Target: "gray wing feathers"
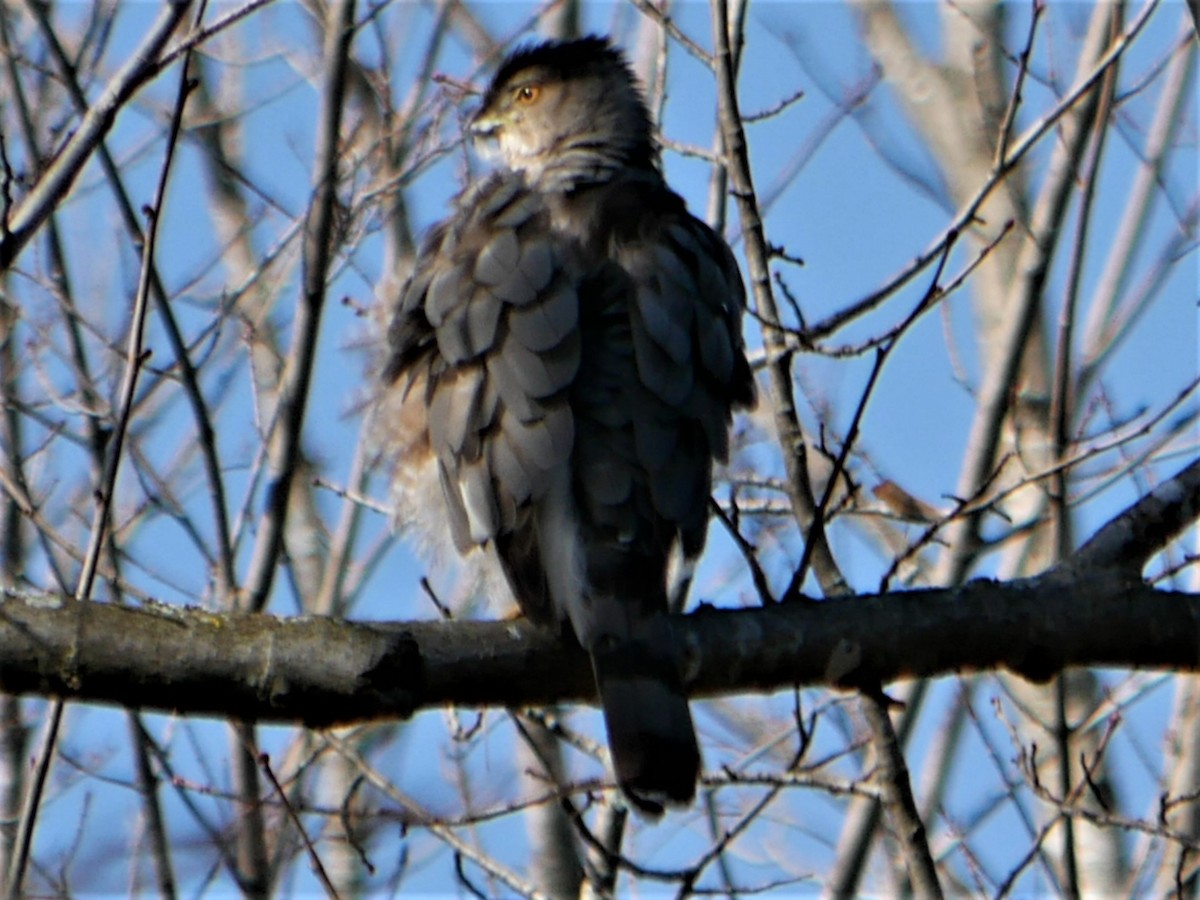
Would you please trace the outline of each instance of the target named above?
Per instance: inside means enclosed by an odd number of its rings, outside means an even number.
[[[556,263],[552,245],[549,241],[535,238],[529,238],[522,249],[520,265],[520,272],[523,278],[530,288],[535,291],[540,291],[549,283],[556,270]]]
[[[478,284],[505,288],[511,290],[514,284],[520,258],[520,245],[515,231],[511,228],[502,228],[481,250],[476,260],[473,275],[474,279]],[[523,285],[516,285],[523,290]]]
[[[525,390],[522,383],[513,367],[514,361],[509,354],[494,354],[486,360],[486,367],[489,378],[505,407],[523,421],[535,419],[543,414],[543,406]]]
[[[648,324],[639,315],[634,322],[633,342],[638,370],[644,384],[665,403],[672,407],[680,407],[687,401],[692,388],[694,371],[690,363],[682,364],[675,362],[652,336]]]
[[[638,369],[644,384],[668,405],[677,407],[685,403],[690,393],[695,373],[691,354],[693,309],[699,291],[696,282],[674,254],[661,245],[643,244],[623,248],[617,258],[632,280],[636,301],[633,310],[633,343]]]
[[[736,267],[725,248],[702,223],[688,217],[619,250],[616,258],[631,281],[636,300],[630,314],[629,336],[638,384],[625,389],[624,404],[630,411],[636,467],[632,476],[646,487],[652,509],[639,512],[656,515],[691,533],[693,540],[705,527],[713,461],[728,459],[728,433],[732,409],[747,390],[735,384],[735,363],[741,353],[739,320],[743,295]],[[593,504],[632,502],[599,488],[587,491]]]
[[[451,534],[457,550],[464,554],[474,546],[469,523],[461,492],[456,481],[447,470],[445,465],[439,458],[438,467],[439,479],[446,507]]]
[[[455,484],[461,496],[467,519],[471,541],[481,545],[497,535],[501,521],[499,503],[490,466],[484,458],[470,463],[456,465]]]
[[[415,292],[424,290],[424,311],[430,325],[436,328],[440,327],[454,308],[465,301],[460,292],[463,281],[463,274],[457,266],[447,265],[446,267],[430,274],[432,276],[409,285],[409,290]]]
[[[740,321],[744,306],[744,290],[736,263],[726,245],[701,224],[693,221],[690,228],[680,224],[672,224],[667,230],[671,245],[686,269],[695,276],[695,332],[701,372],[728,394],[735,397],[735,405],[744,405],[753,401],[744,396],[751,386],[734,383],[746,374],[735,372],[735,363],[741,353]]]
[[[501,177],[463,195],[453,229],[444,231],[440,243],[427,249],[419,276],[414,276],[401,300],[401,310],[423,309],[441,360],[432,357],[427,381],[428,425],[456,543],[462,551],[519,527],[522,512],[544,492],[548,473],[570,460],[576,428],[566,394],[579,369],[579,299],[557,247],[545,237],[547,230],[538,220],[541,207],[514,179]]]
[[[571,331],[559,345],[542,352],[534,352],[523,345],[510,334],[504,344],[498,351],[504,355],[508,370],[518,386],[529,398],[538,399],[549,398],[570,386],[578,369],[580,345],[578,331]]]
[[[675,545],[696,556],[705,542],[713,462],[728,459],[731,409],[752,401],[754,391],[739,332],[743,297],[738,269],[727,247],[658,181],[635,178],[627,185],[613,185],[575,209],[582,237],[555,229],[549,202],[510,173],[465,191],[454,217],[431,233],[389,332],[394,354],[388,372],[424,384],[430,446],[435,454],[454,541],[460,550],[491,542],[523,609],[531,618],[548,623],[566,614],[593,661],[618,779],[639,809],[660,813],[664,802],[688,802],[693,794],[700,758],[667,624],[667,558]]]
[[[524,422],[514,416],[502,416],[500,432],[508,446],[524,460],[544,473],[549,471],[567,458],[574,444],[574,420],[569,410],[564,405],[548,410],[546,415],[540,419]]]
[[[512,335],[528,350],[536,352],[548,351],[559,345],[575,328],[578,322],[579,299],[573,287],[564,283],[559,285],[541,302],[512,310],[507,317],[508,326]]]
[[[497,436],[488,444],[492,469],[498,481],[506,486],[507,491],[515,505],[523,505],[532,498],[534,486],[542,475],[541,469],[530,456],[522,444],[515,439],[516,428],[502,429]]]
[[[675,453],[679,436],[678,414],[660,407],[649,410],[647,414],[634,418],[634,443],[637,453],[637,458],[649,473],[658,473]]]
[[[662,245],[658,245],[648,254],[649,272],[634,273],[639,285],[638,294],[638,309],[651,337],[667,354],[673,362],[679,365],[689,365],[692,360],[692,342],[693,314],[700,288],[694,273],[686,269],[677,255]]]
[[[484,404],[483,370],[479,367],[463,367],[442,378],[430,397],[429,410],[429,427],[431,443],[439,458],[446,457],[474,459],[479,456],[479,435],[490,422],[490,414]]]
[[[524,189],[518,178],[500,177],[466,193],[451,224],[437,230],[401,300],[401,318],[423,315],[441,358],[431,364],[427,385],[431,442],[440,462],[457,541],[484,542],[519,524],[522,509],[539,500],[554,468],[572,462],[576,495],[601,535],[658,553],[678,528],[693,547],[703,540],[713,461],[727,459],[731,408],[752,395],[740,342],[741,282],[729,250],[701,222],[683,213],[641,223],[636,238],[611,242],[607,259],[588,272],[550,226],[544,201]]]

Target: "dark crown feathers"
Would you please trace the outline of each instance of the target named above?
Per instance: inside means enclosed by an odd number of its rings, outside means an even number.
[[[561,80],[568,80],[604,71],[620,71],[630,83],[634,83],[634,77],[623,55],[613,47],[607,38],[592,35],[577,40],[567,41],[552,40],[520,47],[508,56],[497,71],[492,83],[493,88],[504,85],[524,70],[537,67],[548,71]]]

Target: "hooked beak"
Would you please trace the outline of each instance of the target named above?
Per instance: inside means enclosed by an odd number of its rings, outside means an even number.
[[[499,117],[489,113],[486,107],[481,107],[472,117],[468,125],[468,129],[474,138],[487,140],[497,138],[502,125]]]

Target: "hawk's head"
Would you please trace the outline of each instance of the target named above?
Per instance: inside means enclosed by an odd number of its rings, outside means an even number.
[[[500,67],[470,125],[477,138],[496,141],[501,156],[508,167],[525,172],[534,185],[546,188],[571,188],[583,183],[609,180],[622,167],[654,167],[656,158],[648,113],[633,74],[623,56],[604,38],[589,37],[569,42],[551,41],[516,50]]]

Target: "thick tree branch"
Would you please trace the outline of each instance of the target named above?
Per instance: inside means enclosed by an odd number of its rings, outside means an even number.
[[[11,693],[31,693],[134,707],[320,726],[407,715],[419,709],[449,704],[521,706],[594,699],[594,684],[585,654],[551,634],[521,622],[416,622],[377,624],[346,623],[322,617],[282,619],[267,616],[162,607],[133,608],[8,592],[0,603],[0,690]],[[692,695],[774,691],[805,683],[844,686],[1003,668],[1044,680],[1064,667],[1095,665],[1200,672],[1200,595],[1162,591],[1103,572],[1069,579],[1055,573],[1005,584],[980,580],[959,587],[732,610],[704,609],[674,621]]]
[[[1077,551],[1070,563],[1077,568],[1086,569],[1101,565],[1138,572],[1149,557],[1160,551],[1171,540],[1200,517],[1200,460],[1196,460],[1146,495],[1104,526]]]

